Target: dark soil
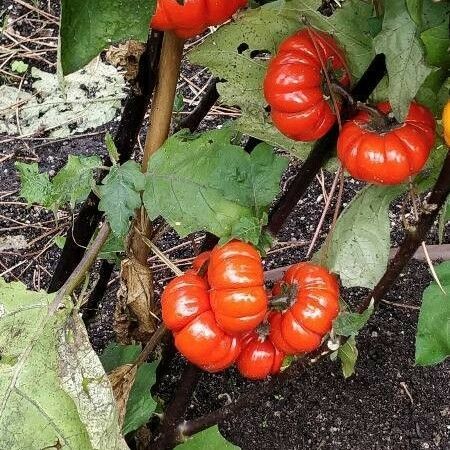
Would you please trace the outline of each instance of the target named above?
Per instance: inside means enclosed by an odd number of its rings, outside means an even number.
[[[414,260],[385,299],[405,306],[395,306],[384,303],[358,338],[359,357],[355,376],[345,381],[337,363],[326,360],[316,366],[299,379],[292,380],[279,391],[252,408],[243,410],[235,417],[219,426],[225,437],[245,450],[290,449],[450,449],[449,363],[445,363],[433,368],[414,368],[414,340],[421,294],[431,280],[427,265]],[[107,130],[114,132],[117,121],[89,136],[53,142],[42,139],[2,143],[0,149],[0,170],[0,235],[23,235],[28,242],[41,238],[28,249],[0,252],[0,273],[7,271],[6,280],[20,280],[36,290],[47,286],[60,253],[53,241],[54,237],[67,232],[73,211],[59,211],[57,217],[39,207],[26,207],[18,197],[19,184],[14,167],[15,161],[38,162],[41,170],[56,171],[66,163],[68,154],[104,154],[104,134]],[[279,242],[265,260],[267,270],[303,260],[324,206],[320,184],[315,182],[300,202],[278,237]],[[217,375],[203,374],[188,410],[188,418],[209,412],[258,385],[242,379],[233,368]],[[88,327],[93,346],[100,352],[114,337],[113,314],[117,284],[117,270],[114,279]],[[166,402],[170,400],[186,362],[178,355],[170,364],[170,370],[154,392]],[[400,218],[401,200],[391,207],[392,235],[393,246],[400,242],[404,234]],[[189,261],[180,261],[192,257],[194,246],[190,240],[184,248],[170,252],[171,258],[183,268]],[[150,262],[155,265],[155,283],[158,293],[172,275],[153,258]],[[161,249],[168,251],[182,242],[173,231],[167,231],[158,243]],[[185,65],[182,74],[202,86],[209,78],[207,74]],[[344,204],[349,202],[362,184],[347,179],[344,194]],[[364,298],[365,290],[349,290],[344,293],[344,299],[354,306]],[[226,116],[210,115],[202,124],[202,129],[211,129],[227,120]],[[299,163],[293,160],[282,182],[284,187],[298,168]],[[187,99],[195,95],[185,82],[179,89]],[[13,1],[7,1],[5,6],[14,6],[8,11],[22,14],[24,10]],[[437,243],[437,233],[435,228],[426,242]],[[330,214],[319,240],[326,236],[330,220]],[[444,242],[450,242],[448,227]],[[331,177],[327,175],[327,189],[331,183]]]

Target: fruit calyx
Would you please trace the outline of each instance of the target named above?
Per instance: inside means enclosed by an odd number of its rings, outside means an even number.
[[[287,310],[292,306],[296,299],[298,291],[298,284],[289,284],[282,281],[281,289],[281,293],[278,295],[272,297],[269,302],[270,309],[281,312]]]

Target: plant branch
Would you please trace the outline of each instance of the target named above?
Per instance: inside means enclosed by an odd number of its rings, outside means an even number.
[[[144,348],[138,358],[135,364],[141,364],[146,361],[159,343],[163,338],[168,331],[166,327],[162,324],[161,324],[146,344]]]
[[[65,297],[71,295],[78,286],[82,283],[93,264],[94,264],[97,257],[108,237],[110,233],[110,228],[108,224],[104,223],[96,237],[73,272],[64,284],[58,291],[52,304],[49,309],[50,313],[55,311],[60,303],[64,300]]]
[[[94,317],[96,312],[97,306],[101,300],[108,286],[108,283],[114,270],[115,264],[110,262],[107,260],[103,260],[100,267],[98,279],[92,291],[89,295],[87,302],[83,305],[81,309],[83,314],[83,320],[87,327],[91,321]]]
[[[195,131],[219,98],[219,94],[217,90],[217,84],[218,80],[217,78],[213,78],[208,85],[200,101],[194,110],[182,120],[178,124],[174,131],[178,131],[182,129],[188,129],[192,132]]]
[[[184,118],[174,130],[175,132],[185,128],[189,129],[192,132],[194,132],[213,106],[219,97],[216,87],[218,79],[213,78],[205,90],[204,94],[196,108],[187,116]],[[99,274],[99,278],[94,288],[89,297],[88,301],[83,308],[83,320],[87,323],[93,318],[96,306],[102,298],[114,269],[114,264],[113,264],[106,260],[102,262]],[[155,239],[155,230],[152,237]],[[120,135],[119,131],[116,135]],[[211,248],[215,245],[214,243]]]
[[[170,32],[166,32],[164,37],[158,74],[157,86],[152,103],[151,111],[149,121],[150,122],[145,144],[142,165],[144,173],[147,169],[148,161],[152,154],[156,152],[166,140],[169,134],[177,85],[180,71],[184,45],[184,41]]]
[[[168,406],[164,414],[164,418],[160,432],[156,439],[154,450],[165,450],[173,447],[174,443],[183,441],[183,437],[178,426],[180,418],[184,415],[191,399],[192,394],[201,376],[201,370],[192,364],[188,363],[183,373],[173,401]]]

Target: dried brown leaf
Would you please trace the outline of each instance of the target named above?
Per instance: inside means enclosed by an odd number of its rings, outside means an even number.
[[[123,260],[121,271],[121,286],[118,293],[118,299],[115,316],[115,329],[118,341],[122,343],[129,343],[133,341],[139,341],[144,342],[148,340],[154,332],[156,328],[156,317],[153,312],[154,308],[153,295],[153,282],[151,270],[148,266],[140,264],[134,257]]]
[[[111,46],[105,56],[107,61],[115,67],[124,69],[125,73],[124,75],[126,80],[135,80],[138,72],[140,58],[145,50],[145,44],[137,41],[130,40],[122,44]]]
[[[120,366],[113,370],[108,376],[113,389],[113,392],[117,405],[119,424],[122,427],[125,417],[127,404],[131,389],[134,383],[138,367],[135,365],[128,364],[126,365]]]

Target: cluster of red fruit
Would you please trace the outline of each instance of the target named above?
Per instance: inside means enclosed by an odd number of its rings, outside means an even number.
[[[344,54],[332,36],[312,28],[307,27],[287,38],[280,46],[277,54],[270,62],[264,83],[264,94],[270,106],[273,123],[281,132],[292,139],[300,141],[314,141],[325,135],[335,123],[342,106],[342,94],[350,84],[350,75]],[[390,103],[384,102],[372,108],[367,107],[342,126],[337,145],[338,156],[345,168],[354,178],[373,183],[384,184],[401,184],[422,170],[434,145],[436,124],[432,113],[425,107],[415,102],[411,103],[407,116],[403,123],[393,120]],[[155,29],[170,30],[182,38],[190,38],[203,31],[209,26],[225,22],[239,9],[247,5],[247,0],[229,0],[220,2],[216,0],[158,0],[157,9],[151,24]]]
[[[193,268],[169,282],[162,296],[162,315],[164,323],[173,333],[176,347],[189,361],[207,371],[214,372],[223,370],[235,363],[243,376],[253,379],[261,379],[279,372],[285,355],[294,355],[312,351],[319,347],[323,338],[330,330],[339,310],[339,289],[336,279],[325,268],[309,263],[296,264],[289,269],[281,281],[277,282],[269,296],[265,288],[262,262],[259,254],[253,246],[239,241],[233,241],[222,246],[215,247],[212,252],[203,253],[194,261]]]
[[[350,76],[343,52],[331,36],[312,28],[304,28],[284,41],[279,48],[278,53],[270,62],[264,83],[264,94],[271,108],[272,121],[282,133],[295,140],[302,141],[314,141],[324,136],[334,124],[342,104],[341,94],[350,83]],[[384,184],[399,184],[421,171],[427,160],[434,144],[436,124],[432,113],[425,107],[415,102],[411,103],[407,116],[403,123],[398,123],[393,117],[390,104],[385,101],[372,108],[365,105],[360,105],[363,109],[351,120],[343,124],[337,143],[337,154],[343,165],[354,178],[373,183]]]

